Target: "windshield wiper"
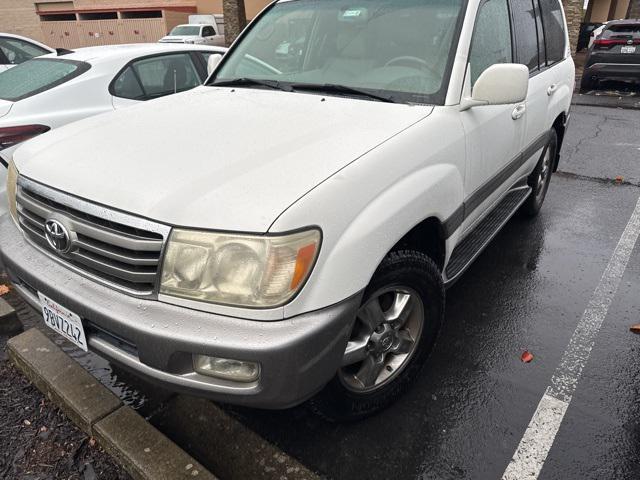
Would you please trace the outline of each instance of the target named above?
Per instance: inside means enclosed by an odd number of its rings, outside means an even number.
[[[254,79],[250,78],[243,77],[234,79],[217,81],[208,84],[208,86],[224,86],[229,87],[236,86],[240,87],[247,86],[262,86],[274,89],[290,92],[293,91],[291,87],[283,85],[279,81]]]
[[[313,84],[301,83],[299,84],[291,84],[290,86],[293,90],[304,91],[304,90],[330,94],[344,94],[357,96],[388,103],[397,103],[392,96],[386,96],[381,94],[373,93],[367,90],[349,86],[336,84]]]

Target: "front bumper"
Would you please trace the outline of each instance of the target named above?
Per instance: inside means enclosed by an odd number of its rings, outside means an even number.
[[[339,367],[361,298],[360,294],[328,308],[281,321],[255,321],[222,316],[132,297],[95,283],[70,270],[31,245],[14,224],[8,214],[0,219],[0,256],[17,291],[33,306],[39,309],[38,291],[78,314],[83,320],[88,343],[90,349],[138,375],[172,390],[204,396],[223,402],[265,408],[286,408],[301,403],[319,391],[332,377]],[[261,376],[255,383],[245,384],[216,379],[193,372],[192,354],[197,354],[259,362],[261,366]]]

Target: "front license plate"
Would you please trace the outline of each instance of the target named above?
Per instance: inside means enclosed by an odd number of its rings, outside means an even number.
[[[621,53],[626,54],[632,54],[636,52],[636,47],[634,46],[622,46],[621,49]]]
[[[78,315],[72,312],[39,292],[38,293],[39,297],[44,319],[46,325],[83,350],[87,352],[87,346],[86,339],[81,319]]]

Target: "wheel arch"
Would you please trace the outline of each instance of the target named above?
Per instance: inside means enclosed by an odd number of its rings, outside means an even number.
[[[446,239],[443,223],[436,217],[432,216],[422,221],[405,234],[393,247],[389,253],[401,250],[414,250],[423,253],[433,260],[441,272],[443,271],[446,257]]]

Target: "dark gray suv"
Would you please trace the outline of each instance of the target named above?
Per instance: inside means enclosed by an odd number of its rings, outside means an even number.
[[[610,22],[599,38],[594,43],[587,57],[581,84],[581,91],[583,92],[595,89],[601,80],[620,80],[640,82],[640,20],[621,20]]]

